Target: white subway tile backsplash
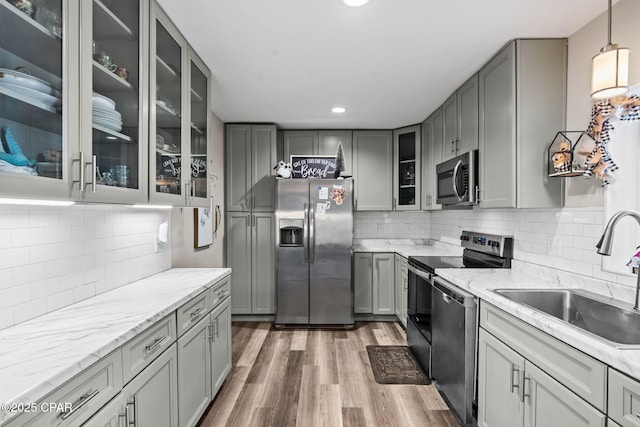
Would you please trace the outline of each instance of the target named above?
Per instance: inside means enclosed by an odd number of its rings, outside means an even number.
[[[166,245],[157,252],[154,244],[159,224],[170,219],[170,211],[135,210],[128,207],[115,205],[81,205],[63,208],[45,207],[31,207],[4,205],[0,207],[0,329],[5,328],[51,311],[165,270],[171,267],[171,244]]]

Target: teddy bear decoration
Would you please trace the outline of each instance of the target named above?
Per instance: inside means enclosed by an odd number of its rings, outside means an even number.
[[[292,177],[292,167],[291,163],[286,163],[282,160],[278,162],[278,163],[274,168],[275,171],[276,169],[276,176],[280,178],[288,179]]]

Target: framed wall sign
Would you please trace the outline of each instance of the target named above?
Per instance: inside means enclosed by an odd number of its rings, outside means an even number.
[[[292,167],[292,178],[304,179],[305,178],[312,178],[331,179],[335,178],[336,172],[336,160],[335,156],[325,155],[291,155],[290,160]]]
[[[213,222],[211,208],[194,208],[194,248],[200,248],[210,246],[213,242]]]

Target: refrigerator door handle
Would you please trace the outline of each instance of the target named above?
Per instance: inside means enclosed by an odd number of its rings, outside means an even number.
[[[308,238],[309,216],[309,205],[306,203],[304,203],[304,210],[303,233],[303,246],[304,260],[305,264],[309,264],[308,245]]]
[[[315,247],[315,208],[313,204],[311,204],[309,212],[309,263],[312,264],[314,263]]]

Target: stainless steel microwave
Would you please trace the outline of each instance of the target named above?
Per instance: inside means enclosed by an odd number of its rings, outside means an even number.
[[[473,150],[441,163],[436,166],[437,192],[437,203],[444,205],[456,205],[460,206],[477,204],[478,175],[478,150]]]

